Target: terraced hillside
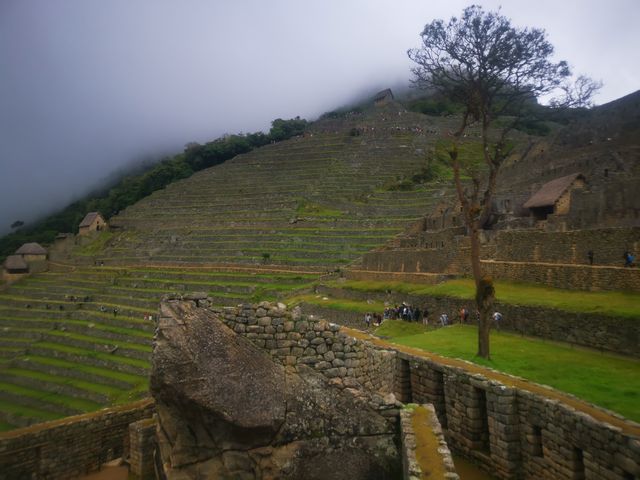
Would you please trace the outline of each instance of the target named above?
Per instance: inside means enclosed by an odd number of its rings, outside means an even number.
[[[0,295],[0,425],[5,429],[92,410],[111,404],[125,402],[146,394],[154,322],[149,316],[156,315],[158,302],[163,294],[191,291],[205,292],[221,305],[231,305],[263,299],[275,300],[292,290],[304,287],[307,282],[317,278],[317,274],[237,271],[233,272],[194,268],[121,268],[99,267],[62,268],[54,265],[55,270],[25,279]]]
[[[318,122],[307,136],[268,146],[196,174],[155,193],[110,220],[114,229],[81,241],[69,250],[52,249],[51,271],[20,281],[0,293],[0,428],[8,429],[130,400],[146,393],[153,323],[148,316],[156,314],[158,302],[164,293],[204,291],[219,305],[234,305],[242,302],[277,299],[307,286],[321,275],[357,260],[363,253],[383,245],[450,193],[444,184],[418,185],[407,191],[397,190],[399,183],[420,172],[426,164],[426,155],[454,121],[407,113],[395,105],[344,119]]]
[[[390,108],[376,111],[360,118],[346,120],[330,129],[323,123],[308,136],[268,146],[235,158],[220,166],[200,172],[190,178],[173,184],[130,207],[112,220],[113,225],[126,231],[106,241],[98,259],[109,265],[154,262],[170,263],[259,264],[312,267],[322,270],[332,269],[355,260],[365,252],[382,244],[425,213],[429,206],[448,193],[441,187],[421,187],[405,192],[391,190],[400,180],[410,178],[426,166],[425,152],[434,146],[448,120],[435,128],[427,117]],[[362,135],[352,136],[348,133],[356,125],[363,129]]]

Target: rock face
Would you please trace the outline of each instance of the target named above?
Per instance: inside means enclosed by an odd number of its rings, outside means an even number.
[[[169,480],[196,479],[387,479],[399,477],[401,467],[393,424],[380,415],[355,393],[332,387],[325,377],[306,367],[284,367],[273,362],[269,355],[229,329],[210,310],[196,306],[196,302],[171,300],[163,302],[154,346],[151,389],[157,405],[159,449],[165,474]]]

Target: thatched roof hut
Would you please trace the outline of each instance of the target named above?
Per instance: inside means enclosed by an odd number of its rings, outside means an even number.
[[[28,273],[29,269],[28,265],[21,255],[9,255],[5,260],[4,264],[4,268],[7,272],[12,274],[21,273]]]
[[[570,193],[575,188],[582,188],[585,184],[585,177],[580,173],[573,174],[558,178],[546,183],[524,203],[524,207],[530,209],[536,218],[540,219],[544,219],[550,214],[564,214],[568,213],[570,205]]]
[[[35,242],[31,242],[23,244],[16,252],[15,251],[16,255],[24,256],[26,255],[30,256],[47,255],[47,250],[39,244]]]

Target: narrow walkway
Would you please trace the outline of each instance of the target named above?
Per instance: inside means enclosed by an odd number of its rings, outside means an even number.
[[[566,404],[577,410],[587,414],[600,421],[605,422],[622,430],[626,434],[640,438],[640,425],[630,420],[622,418],[581,400],[554,389],[522,379],[502,373],[458,359],[446,357],[423,350],[396,344],[384,340],[356,329],[346,327],[342,327],[341,331],[358,339],[368,341],[377,346],[387,349],[391,349],[419,357],[427,358],[441,364],[462,369],[473,374],[480,374],[490,379],[495,380],[507,386],[529,391]]]

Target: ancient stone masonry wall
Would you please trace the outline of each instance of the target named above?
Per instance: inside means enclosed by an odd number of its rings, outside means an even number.
[[[31,479],[66,480],[98,470],[103,463],[126,455],[125,449],[128,445],[129,424],[152,416],[154,409],[152,400],[145,400],[132,404],[103,410],[93,413],[80,415],[16,430],[0,435],[0,479]]]
[[[182,298],[165,298],[161,305],[154,345],[150,390],[156,402],[158,451],[162,470],[169,479],[310,479],[396,479],[401,465],[397,437],[397,421],[401,405],[391,392],[383,396],[360,387],[349,371],[372,389],[379,385],[378,371],[365,365],[380,364],[388,370],[390,384],[395,364],[395,352],[385,352],[340,333],[325,321],[309,321],[279,306],[266,303],[223,310],[210,309],[206,295],[186,295]],[[345,363],[356,362],[351,368],[334,361],[342,355]],[[292,349],[307,344],[297,357]],[[295,362],[311,356],[313,361]],[[221,317],[226,312],[227,326]]]
[[[156,447],[156,419],[151,417],[133,423],[129,425],[129,436],[130,440],[129,471],[139,480],[145,480],[155,478],[154,463],[154,450]]]
[[[523,231],[499,231],[495,239],[496,247],[496,253],[495,260],[522,262],[534,262],[572,264],[589,264],[587,253],[590,251],[594,252],[594,265],[603,265],[622,266],[624,262],[623,255],[625,251],[640,251],[640,228],[610,228],[608,229],[580,230],[564,232],[547,232],[531,230]]]
[[[398,354],[399,372],[404,372],[405,382],[399,380],[398,385],[405,389],[397,395],[418,403],[433,403],[446,435],[449,447],[478,463],[500,479],[587,479],[628,480],[640,477],[640,439],[558,401],[548,399],[542,394],[520,388],[511,388],[478,374],[473,374],[459,368],[436,363],[430,360],[402,353]],[[635,429],[637,424],[628,423]]]
[[[430,231],[424,231],[410,237],[400,239],[400,248],[443,248],[450,247],[457,244],[457,237],[465,234],[465,227],[457,227],[442,230]]]
[[[640,291],[640,270],[636,268],[560,264],[487,260],[482,260],[483,266],[488,274],[496,279],[528,283],[536,283],[564,289],[577,290],[619,290]],[[406,274],[417,273],[435,273],[465,275],[470,275],[470,263],[467,249],[458,250],[454,256],[445,249],[404,250],[373,252],[363,255],[362,269],[374,272],[370,277],[361,270],[357,275],[364,280],[372,280],[380,277],[380,272],[403,273],[406,281],[417,283],[422,281],[421,276],[410,277]],[[499,250],[496,245],[487,245],[482,248],[483,257],[492,257],[494,252]],[[531,251],[534,256],[538,248]],[[489,255],[483,254],[491,251]]]
[[[370,252],[363,256],[362,265],[363,270],[415,273],[431,273],[462,274],[466,273],[470,264],[467,251],[445,246],[445,248],[419,249],[414,250],[410,249],[389,251]]]
[[[404,480],[419,480],[426,477],[435,480],[459,480],[451,454],[444,437],[443,432],[436,415],[434,408],[430,403],[416,407],[423,409],[426,416],[424,424],[419,426],[423,431],[416,431],[415,425],[416,419],[416,409],[403,409],[400,413],[401,437],[403,464]],[[418,458],[428,461],[428,465],[423,472]]]
[[[640,197],[638,193],[638,180],[633,178],[622,180],[617,178],[615,182],[609,182],[598,189],[585,192],[576,192],[572,200],[571,210],[565,223],[571,228],[588,228],[594,225],[603,226],[630,226],[637,227],[640,222]]]
[[[640,291],[640,269],[636,268],[610,267],[595,267],[576,265],[560,265],[533,263],[524,263],[493,261],[482,261],[486,273],[496,279],[519,282],[540,284],[568,290],[607,290]]]
[[[266,351],[281,364],[294,366],[300,364],[307,365],[331,379],[350,385],[356,382],[370,390],[385,393],[393,391],[393,380],[395,369],[395,352],[377,348],[365,342],[359,342],[353,338],[340,332],[340,325],[330,323],[323,319],[302,317],[299,311],[287,311],[284,305],[279,306],[263,302],[258,305],[245,305],[214,310],[229,328]]]

